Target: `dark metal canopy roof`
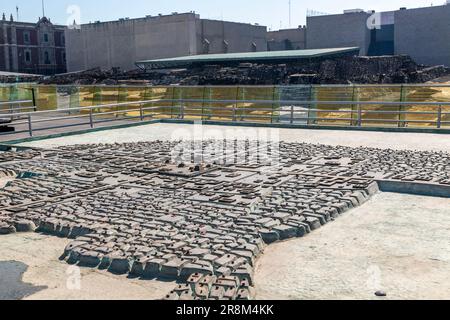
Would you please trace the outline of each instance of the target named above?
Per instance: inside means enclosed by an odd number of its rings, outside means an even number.
[[[135,65],[142,69],[159,69],[175,67],[186,67],[195,64],[208,64],[234,62],[260,62],[275,61],[279,62],[314,58],[330,56],[330,57],[343,54],[349,54],[353,53],[358,56],[360,48],[356,47],[351,47],[347,48],[336,48],[318,49],[298,50],[276,51],[255,52],[245,53],[211,54],[187,56],[181,57],[162,59],[137,61]]]

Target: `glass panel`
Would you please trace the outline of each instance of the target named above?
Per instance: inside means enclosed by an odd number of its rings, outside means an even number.
[[[178,105],[182,104],[184,108],[184,118],[191,120],[202,120],[205,112],[204,107],[204,98],[209,99],[205,95],[205,87],[175,87],[175,94],[176,99],[190,100],[194,100],[196,101],[189,102],[183,101],[185,102],[178,103]]]
[[[209,87],[205,89],[205,100],[218,100],[222,102],[205,102],[205,120],[228,121],[232,121],[236,116],[237,105],[234,101],[240,98],[239,97],[240,87],[228,87]]]
[[[404,88],[401,86],[359,86],[357,89],[357,101],[370,102],[381,102],[380,104],[374,104],[366,105],[362,104],[356,107],[356,109],[360,106],[362,117],[362,126],[392,126],[396,127],[403,126],[403,123],[399,121],[404,119],[404,115],[398,112],[403,111],[404,107],[400,105],[384,104],[382,102],[389,102],[404,101]],[[355,114],[354,112],[352,117],[357,120],[357,109]]]
[[[145,111],[144,115],[145,114],[149,114],[153,117],[158,119],[165,118],[176,118],[181,117],[181,112],[180,104],[177,104],[172,101],[176,96],[175,93],[175,87],[148,87],[145,92],[145,100],[153,100],[153,102],[146,105],[146,107],[151,107],[152,109]],[[180,95],[178,98],[180,99]]]
[[[58,106],[57,86],[51,86],[45,85],[47,86],[37,86],[36,89],[36,99],[37,111],[52,110],[57,110]]]
[[[406,88],[405,100],[415,102],[446,102],[450,101],[450,87],[438,86],[432,87],[434,86],[411,86]],[[431,128],[437,126],[439,107],[439,105],[422,105],[413,105],[405,107],[404,110],[412,113],[405,115],[405,120],[412,121],[407,123],[408,127],[427,127]],[[445,114],[447,107],[443,107],[442,112],[445,112],[442,116],[442,121],[446,121],[448,115]],[[444,122],[442,126],[446,125]]]
[[[291,118],[293,115],[293,123],[306,125],[308,122],[308,115],[312,116],[316,115],[310,111],[311,106],[307,104],[301,103],[301,101],[310,101],[314,100],[312,96],[312,86],[308,85],[297,85],[293,86],[286,86],[278,87],[275,94],[276,100],[287,101],[274,106],[273,122],[287,123],[291,123]],[[300,101],[299,103],[287,102],[289,101]]]
[[[312,108],[317,110],[315,116],[316,120],[311,121],[310,124],[339,125],[347,126],[352,124],[352,114],[355,108],[355,106],[351,104],[319,104]],[[314,86],[312,96],[316,101],[333,102],[342,102],[355,101],[356,89],[354,86]]]
[[[271,122],[272,120],[273,107],[273,102],[272,102],[277,95],[275,87],[271,86],[266,87],[241,87],[240,94],[240,100],[244,100],[247,102],[240,103],[238,104],[237,117],[237,121],[260,122]],[[258,102],[259,99],[262,102]]]

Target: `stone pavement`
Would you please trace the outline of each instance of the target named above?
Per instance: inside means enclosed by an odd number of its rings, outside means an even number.
[[[70,263],[145,279],[178,280],[178,286],[164,298],[169,299],[250,299],[254,296],[253,275],[255,263],[267,244],[303,236],[337,218],[343,213],[364,203],[379,190],[378,183],[394,183],[396,188],[413,185],[415,190],[436,189],[450,197],[450,154],[442,152],[409,151],[318,145],[299,143],[246,141],[207,141],[194,143],[159,141],[132,143],[64,146],[54,149],[31,149],[0,153],[0,178],[9,179],[0,191],[0,234],[35,231],[73,239],[60,257]]]

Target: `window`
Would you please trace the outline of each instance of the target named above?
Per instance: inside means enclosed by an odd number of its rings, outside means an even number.
[[[25,62],[26,64],[30,64],[31,62],[31,51],[29,50],[25,50]]]
[[[29,31],[25,31],[23,34],[24,43],[27,44],[31,43],[30,42],[30,33]]]
[[[62,61],[65,65],[66,61],[66,54],[64,50],[62,53]]]
[[[44,42],[49,42],[49,36],[46,32],[44,35]]]
[[[64,46],[65,44],[65,35],[63,34],[61,34],[61,45]]]
[[[45,51],[44,54],[44,64],[50,64],[50,56],[48,51]]]

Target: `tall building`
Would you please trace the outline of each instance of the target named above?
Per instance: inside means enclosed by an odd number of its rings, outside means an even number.
[[[23,73],[42,74],[46,75],[66,72],[65,27],[52,24],[50,20],[46,17],[40,18],[37,23],[30,23],[14,21],[12,14],[8,21],[4,13],[0,22],[0,70],[3,71]]]
[[[419,63],[434,65],[442,64],[450,67],[450,0],[447,5],[407,10],[403,9],[395,12],[395,54],[409,54],[413,59]]]
[[[360,55],[367,55],[371,56],[380,55],[406,54],[411,56],[416,62],[429,65],[443,65],[450,66],[450,0],[444,5],[413,9],[401,8],[395,11],[385,12],[366,11],[359,9],[347,10],[342,14],[315,16],[307,17],[307,29],[306,33],[308,49],[313,49],[339,47],[360,47]]]
[[[269,51],[292,50],[297,50],[306,49],[306,26],[300,26],[295,29],[284,29],[276,31],[271,31],[267,33],[268,49]]]
[[[267,51],[267,42],[266,38],[267,28],[264,26],[215,20],[201,19],[199,15],[192,13],[151,16],[135,19],[121,19],[117,21],[105,22],[96,22],[82,25],[78,28],[70,28],[66,29],[67,49],[67,66],[69,72],[99,67],[106,69],[118,67],[124,70],[136,69],[135,61],[203,54],[228,53]]]

